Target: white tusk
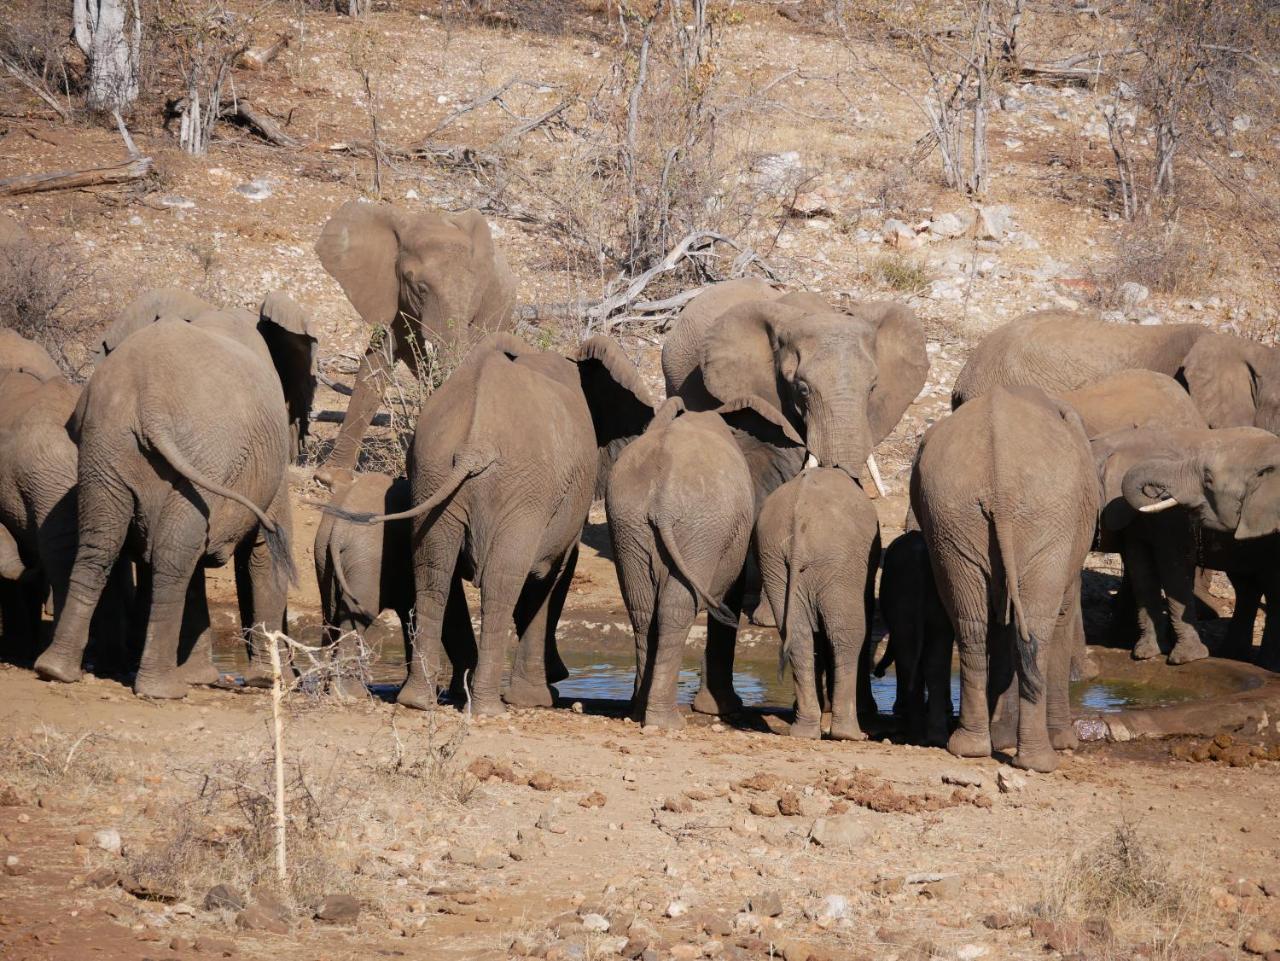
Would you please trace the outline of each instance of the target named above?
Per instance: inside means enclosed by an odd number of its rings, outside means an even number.
[[[1170,497],[1154,503],[1138,508],[1141,513],[1157,513],[1162,512],[1178,505],[1179,502],[1174,498]]]
[[[881,498],[887,498],[887,491],[885,487],[873,454],[868,456],[866,463],[872,478],[874,484]]]
[[[819,462],[815,455],[810,453],[807,458],[804,465],[805,470],[819,466]]]

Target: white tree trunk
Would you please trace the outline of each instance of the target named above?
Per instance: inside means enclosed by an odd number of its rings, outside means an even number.
[[[74,38],[89,62],[89,87],[86,101],[91,110],[116,111],[127,109],[138,96],[139,64],[142,26],[138,0],[73,0]]]

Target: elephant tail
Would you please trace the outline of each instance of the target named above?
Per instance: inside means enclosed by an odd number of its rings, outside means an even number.
[[[1011,612],[1018,660],[1021,695],[1033,703],[1037,701],[1042,692],[1043,682],[1037,663],[1039,640],[1028,630],[1020,596],[1018,568],[1016,554],[1007,519],[998,510],[992,512],[992,524],[1005,575],[1007,603],[1006,618]]]
[[[192,484],[217,495],[234,501],[252,512],[258,520],[271,557],[272,567],[278,576],[283,576],[285,584],[297,584],[297,575],[290,549],[287,531],[248,498],[236,491],[210,480],[189,462],[170,437],[162,432],[146,435],[153,449],[176,471]]]
[[[351,512],[329,505],[322,506],[324,513],[349,522],[364,524],[377,524],[413,518],[429,512],[445,502],[470,478],[482,473],[498,460],[495,452],[468,447],[455,455],[453,468],[433,494],[421,503],[401,512],[386,514],[375,514],[367,512]]]
[[[346,578],[342,560],[342,552],[340,548],[335,549],[330,547],[330,557],[333,574],[341,593],[344,604],[351,613],[371,621],[378,616],[359,603]]]
[[[690,573],[690,569],[683,557],[675,537],[667,524],[655,518],[649,519],[657,535],[658,540],[680,575],[691,588],[697,597],[706,607],[709,615],[727,626],[737,628],[739,617],[721,601],[716,601],[705,587]]]

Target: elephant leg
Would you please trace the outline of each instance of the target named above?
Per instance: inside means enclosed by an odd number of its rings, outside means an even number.
[[[875,613],[875,579],[881,557],[880,540],[878,531],[870,547],[863,584],[862,602],[860,606],[855,603],[850,625],[840,621],[840,628],[849,628],[848,642],[853,643],[856,656],[854,661],[856,689],[854,693],[855,717],[873,723],[879,713],[871,683],[875,650],[870,641],[870,628]],[[832,640],[832,653],[836,666],[836,688],[840,681],[840,650],[835,630],[828,632]],[[833,705],[838,702],[833,687]],[[837,736],[833,715],[833,737]],[[861,727],[855,722],[855,727],[861,735]]]
[[[406,653],[408,667],[407,678],[397,697],[398,704],[421,710],[430,710],[436,707],[446,674],[446,648],[444,642],[447,609],[454,603],[453,594],[456,586],[468,634],[472,631],[461,584],[456,569],[463,538],[463,526],[447,515],[440,515],[415,537],[418,542],[414,556],[415,604],[410,643]],[[462,688],[463,697],[469,701],[467,669],[454,666],[454,683]]]
[[[795,610],[789,614],[784,641],[793,676],[796,703],[794,719],[790,727],[790,736],[812,739],[821,739],[822,706],[818,691],[815,662],[815,634],[807,611]]]
[[[395,354],[394,335],[387,329],[380,343],[374,335],[357,372],[352,395],[332,450],[315,476],[323,483],[332,485],[337,471],[352,471],[355,467],[359,456],[362,439],[382,402],[383,392],[392,374]]]
[[[1069,698],[1072,667],[1075,652],[1083,648],[1083,628],[1080,578],[1076,577],[1066,596],[1056,624],[1049,659],[1049,672],[1046,679],[1046,720],[1051,747],[1055,750],[1073,750],[1078,747],[1078,738],[1072,723]]]
[[[516,629],[519,636],[519,643],[509,685],[502,696],[507,704],[520,707],[553,707],[555,702],[555,691],[550,687],[552,659],[563,666],[556,649],[556,629],[577,559],[576,544],[566,556],[555,573],[542,581],[529,580],[516,608]]]
[[[991,628],[991,637],[988,642],[988,683],[987,692],[992,748],[997,751],[1011,751],[1016,747],[1019,706],[1017,686],[1018,680],[1015,662],[1015,652],[1012,626]]]
[[[142,655],[133,688],[139,696],[163,699],[181,698],[187,694],[188,682],[179,668],[179,644],[188,592],[200,562],[207,533],[207,520],[202,511],[180,494],[167,500],[152,536],[150,555],[151,581],[151,603]]]
[[[1198,620],[1205,621],[1220,619],[1225,616],[1223,602],[1212,593],[1212,584],[1214,571],[1208,568],[1197,567],[1195,571],[1194,593],[1196,601],[1196,615]]]
[[[631,615],[635,645],[636,663],[636,672],[628,717],[635,722],[643,723],[652,683],[653,662],[658,650],[656,629],[659,620],[654,615],[652,603],[636,611]]]
[[[1210,652],[1201,639],[1196,614],[1196,604],[1194,591],[1195,571],[1191,552],[1181,556],[1177,552],[1161,550],[1156,554],[1156,564],[1166,597],[1169,616],[1175,643],[1168,657],[1168,663],[1175,665],[1183,664],[1208,657]]]
[[[1054,646],[1057,630],[1059,608],[1047,613],[1028,611],[1023,629],[1029,634],[1029,640],[1014,639],[1022,648],[1017,655],[1018,699],[1017,752],[1013,762],[1014,766],[1028,770],[1047,772],[1057,769],[1058,759],[1050,743],[1048,727],[1048,705],[1054,694],[1055,679],[1068,676],[1070,654],[1069,648],[1055,655],[1065,660],[1065,667],[1059,667],[1056,674],[1050,662],[1055,657]],[[1024,580],[1023,597],[1035,593],[1035,588]],[[1038,691],[1030,672],[1032,666],[1039,679]]]
[[[1130,583],[1136,606],[1139,631],[1139,637],[1132,651],[1132,657],[1136,660],[1145,660],[1159,656],[1162,652],[1161,640],[1165,623],[1158,567],[1150,545],[1133,537],[1125,537],[1122,549],[1126,577]]]
[[[865,631],[860,618],[855,616],[853,624],[838,624],[827,628],[832,656],[833,679],[831,701],[831,722],[830,735],[833,740],[866,740],[867,736],[860,724],[860,717],[866,714],[863,706],[868,695],[863,689],[864,685],[869,689],[868,645],[864,645]]]
[[[197,566],[191,578],[187,591],[180,636],[179,659],[179,673],[188,684],[205,685],[216,684],[221,676],[213,662],[213,635],[207,599],[205,572],[203,566]]]
[[[684,719],[677,708],[678,681],[688,634],[697,614],[697,603],[693,595],[683,582],[668,574],[658,591],[657,606],[652,627],[652,646],[648,656],[649,663],[648,694],[645,706],[644,726],[667,729],[678,729],[684,726]]]
[[[733,685],[733,666],[738,628],[736,623],[731,627],[707,615],[707,637],[703,660],[701,684],[692,704],[693,711],[704,714],[726,716],[741,712],[743,704]],[[725,606],[736,615],[740,611],[743,586],[741,574],[727,592],[724,599]]]
[[[505,666],[508,642],[513,626],[515,610],[525,586],[532,559],[533,549],[500,551],[503,563],[501,567],[484,571],[481,582],[481,632],[472,698],[472,712],[477,716],[500,716],[506,712],[501,697],[502,678]]]
[[[1124,560],[1123,547],[1120,552],[1121,560],[1121,569],[1120,582],[1112,604],[1108,632],[1108,643],[1117,647],[1132,647],[1141,635],[1138,623],[1138,611],[1131,581]]]
[[[276,632],[286,634],[287,585],[282,584],[272,562],[270,551],[261,531],[254,531],[237,547],[235,555],[235,571],[242,632],[249,653],[249,663],[245,672],[245,685],[252,687],[271,687],[273,671],[268,644],[275,644],[285,680],[292,676],[292,655],[288,645],[274,636]]]
[[[93,615],[126,539],[133,513],[132,496],[103,483],[80,487],[79,500],[80,517],[85,518],[68,584],[65,604],[57,619],[52,643],[36,661],[35,672],[44,679],[71,682],[79,680],[82,674],[82,663]]]
[[[91,622],[91,636],[95,673],[106,676],[122,676],[135,672],[141,648],[141,636],[136,637],[132,622],[137,594],[133,581],[133,565],[128,559],[119,558],[113,568]]]
[[[474,675],[478,654],[477,643],[461,575],[455,572],[444,610],[443,634],[441,638],[444,654],[449,662],[451,671],[448,695],[455,702],[462,703],[467,700],[468,679]]]
[[[1232,585],[1235,596],[1235,606],[1228,626],[1225,652],[1228,656],[1247,661],[1252,656],[1255,623],[1262,597],[1261,582],[1255,574],[1228,570],[1227,575]]]
[[[339,619],[337,635],[330,649],[329,691],[341,700],[363,700],[368,694],[367,686],[368,680],[366,665],[365,633],[369,625],[368,620],[345,611]]]
[[[954,755],[964,757],[988,757],[991,753],[990,716],[988,702],[988,663],[987,654],[988,626],[986,618],[958,617],[955,624],[960,651],[961,688],[959,725],[949,738],[947,748]]]

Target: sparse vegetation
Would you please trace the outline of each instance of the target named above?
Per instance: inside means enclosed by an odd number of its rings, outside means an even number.
[[[929,271],[916,260],[902,254],[892,254],[879,257],[874,264],[874,272],[878,281],[892,290],[903,293],[919,293],[929,285],[931,278]]]
[[[1127,283],[1140,284],[1153,293],[1174,296],[1192,295],[1211,288],[1219,268],[1218,259],[1207,246],[1195,240],[1176,223],[1145,219],[1130,225],[1115,236],[1109,258],[1094,271],[1102,307],[1124,307],[1122,287]]]
[[[44,347],[66,376],[79,381],[90,360],[83,338],[98,324],[98,318],[85,311],[83,300],[97,280],[95,271],[68,244],[46,244],[24,238],[0,243],[0,327],[7,327]]]

